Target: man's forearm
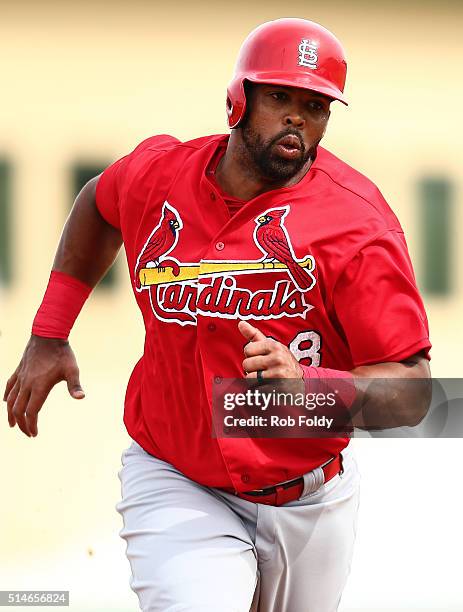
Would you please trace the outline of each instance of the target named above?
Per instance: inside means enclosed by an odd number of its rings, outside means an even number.
[[[417,426],[426,414],[429,407],[431,396],[431,385],[429,363],[422,355],[418,354],[403,362],[397,363],[382,363],[369,366],[358,367],[351,372],[353,376],[357,394],[356,400],[350,409],[352,417],[352,423],[355,427],[372,430],[377,429],[386,429],[404,426]]]

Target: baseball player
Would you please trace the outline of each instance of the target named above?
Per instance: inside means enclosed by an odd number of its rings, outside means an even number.
[[[302,438],[211,436],[213,391],[225,379],[244,379],[265,385],[267,379],[300,379],[309,385],[321,380],[344,380],[342,403],[354,426],[411,425],[420,422],[426,407],[425,395],[368,384],[375,378],[429,378],[429,341],[426,317],[399,222],[374,184],[321,146],[333,101],[345,102],[346,59],[340,41],[322,26],[302,19],[281,19],[258,26],[244,41],[227,94],[228,134],[203,137],[184,143],[168,135],[150,137],[87,184],[77,198],[62,235],[47,288],[22,359],[5,388],[9,425],[17,425],[28,436],[37,436],[37,415],[52,386],[65,379],[72,398],[84,398],[75,357],[66,339],[86,299],[124,244],[132,287],[146,327],[145,351],[133,370],[126,393],[124,421],[133,443],[122,455],[120,512],[132,574],[131,584],[143,611],[248,612],[334,612],[338,606],[351,565],[359,495],[359,476],[347,435]]]

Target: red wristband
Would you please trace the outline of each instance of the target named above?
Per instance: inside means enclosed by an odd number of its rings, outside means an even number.
[[[87,284],[63,272],[52,271],[44,297],[35,317],[32,328],[32,334],[49,338],[67,339],[76,319],[92,290]]]
[[[338,414],[336,418],[336,422],[339,428],[346,431],[352,431],[351,416],[348,409],[353,405],[356,398],[356,389],[353,376],[350,372],[326,368],[322,368],[300,364],[302,369],[306,387],[308,392],[322,392],[325,394],[331,392],[336,394],[336,405],[338,409]]]

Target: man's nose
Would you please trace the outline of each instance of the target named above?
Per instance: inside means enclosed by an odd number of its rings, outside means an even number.
[[[303,129],[305,125],[305,119],[301,113],[295,110],[288,113],[285,117],[284,121],[285,125],[297,127],[299,129]]]

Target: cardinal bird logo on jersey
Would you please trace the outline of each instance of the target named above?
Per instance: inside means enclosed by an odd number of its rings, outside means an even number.
[[[286,229],[283,223],[285,217],[289,211],[289,207],[269,209],[264,215],[258,217],[255,221],[257,225],[254,236],[256,244],[264,254],[262,261],[279,262],[286,266],[291,277],[296,286],[303,292],[310,290],[315,285],[315,278],[300,266],[294,252]]]
[[[183,226],[180,216],[176,210],[166,201],[163,206],[160,221],[153,230],[150,235],[138,257],[135,268],[135,282],[137,291],[141,292],[143,288],[140,282],[140,270],[147,268],[157,268],[160,272],[164,267],[162,263],[167,254],[171,252],[177,244],[179,236],[179,232]],[[169,262],[171,266],[174,262]]]

